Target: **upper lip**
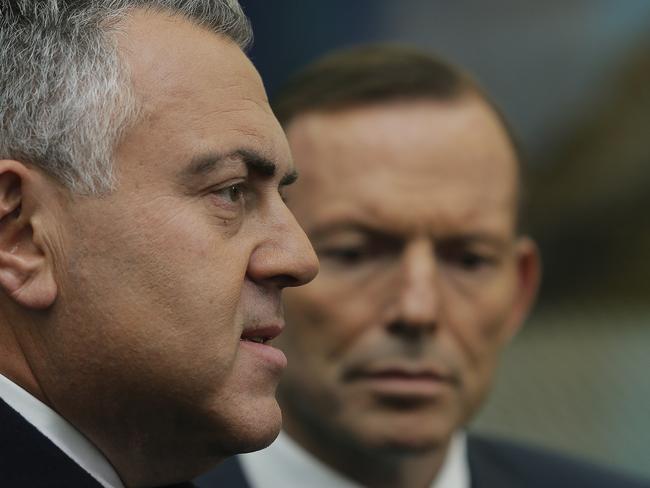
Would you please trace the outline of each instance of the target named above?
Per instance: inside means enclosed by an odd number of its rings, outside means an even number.
[[[454,376],[443,368],[431,365],[409,364],[385,364],[383,365],[376,365],[352,369],[346,375],[347,380],[364,379],[399,378],[408,380],[413,379],[451,382],[455,382]]]
[[[265,343],[272,340],[280,334],[284,328],[284,323],[276,322],[271,324],[265,324],[246,326],[241,335],[241,339],[246,340],[254,340],[257,342]]]

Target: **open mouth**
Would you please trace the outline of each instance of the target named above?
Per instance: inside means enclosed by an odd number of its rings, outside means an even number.
[[[280,334],[283,328],[281,325],[269,325],[269,326],[245,328],[239,340],[260,344],[267,344]]]
[[[271,344],[271,341],[281,333],[284,327],[283,322],[270,325],[256,325],[245,327],[239,342],[242,353],[248,359],[254,358],[258,365],[263,364],[272,371],[273,375],[279,374],[287,365],[287,361],[286,357],[282,351]]]
[[[261,344],[265,344],[271,340],[271,338],[270,337],[260,336],[246,337],[242,336],[241,339],[243,341],[247,341]]]

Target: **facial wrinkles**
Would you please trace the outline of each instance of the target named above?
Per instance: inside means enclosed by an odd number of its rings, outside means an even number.
[[[328,354],[328,360],[335,361],[353,353],[358,346],[359,342],[364,340],[369,331],[371,331],[370,337],[382,340],[383,334],[372,333],[372,331],[382,330],[391,319],[389,315],[392,301],[390,284],[399,271],[398,267],[388,264],[384,269],[376,271],[373,276],[367,278],[352,290],[348,287],[339,287],[339,291],[326,301],[329,303],[333,302],[339,304],[337,316],[334,321],[340,324],[352,324],[348,327],[342,326],[342,335]]]
[[[487,145],[471,132],[476,125],[480,125],[480,132],[502,130],[485,117],[495,118],[484,108],[467,109],[462,105],[432,104],[373,107],[348,112],[307,116],[296,123],[293,139],[300,138],[295,148],[296,158],[300,161],[302,153],[310,156],[311,163],[307,168],[325,191],[346,188],[362,194],[366,188],[377,191],[368,194],[368,199],[386,200],[395,192],[418,203],[419,197],[426,198],[437,194],[436,205],[457,207],[466,202],[477,202],[480,207],[496,195],[492,187],[514,187],[516,182],[510,164],[513,164],[511,151],[504,152],[503,145]],[[439,125],[444,116],[443,132],[421,129],[429,122]],[[508,164],[492,164],[505,158],[509,160]],[[460,191],[464,193],[464,199],[454,195]],[[460,146],[465,148],[463,152],[456,150]],[[513,203],[508,197],[505,205]],[[303,174],[305,181],[309,179],[309,175]]]
[[[374,277],[367,280],[354,290],[354,298],[350,298],[350,289],[346,287],[326,298],[327,303],[335,302],[339,304],[338,311],[334,316],[323,315],[323,326],[313,322],[313,316],[305,316],[305,322],[315,327],[326,327],[330,324],[332,336],[337,323],[340,331],[332,341],[332,347],[326,351],[327,361],[338,366],[342,375],[351,368],[357,368],[365,364],[379,360],[422,361],[432,362],[450,371],[458,370],[452,358],[448,355],[430,338],[414,343],[386,333],[387,326],[399,319],[399,312],[395,306],[395,297],[396,280],[400,279],[401,267],[388,264],[391,270],[384,269]],[[316,305],[316,310],[324,308],[327,304]]]
[[[494,303],[494,297],[503,294],[504,279],[507,285],[508,277],[497,272],[496,282],[479,284],[482,288],[476,289],[476,285],[463,287],[449,278],[437,276],[441,283],[437,298],[440,303],[437,328],[433,335],[421,338],[418,349],[403,341],[385,335],[385,326],[400,317],[387,306],[382,307],[377,304],[393,304],[395,299],[395,280],[399,280],[403,271],[398,265],[388,265],[376,271],[374,276],[364,276],[363,282],[355,284],[353,293],[349,287],[330,288],[336,291],[325,300],[323,307],[332,302],[339,303],[338,312],[332,319],[331,323],[350,324],[349,328],[343,329],[327,358],[335,364],[340,360],[342,371],[385,357],[389,359],[420,359],[429,360],[448,370],[460,379],[460,372],[464,367],[480,365],[488,358],[492,357],[498,344],[496,335],[507,315],[509,304],[498,300]],[[432,248],[432,259],[436,259],[435,254]],[[484,290],[486,286],[494,289]],[[354,293],[354,300],[349,297]],[[368,304],[367,308],[359,305]],[[350,357],[350,364],[345,360]],[[321,280],[328,279],[322,275]],[[322,320],[327,322],[327,316]]]
[[[124,261],[123,266],[140,269],[144,263],[150,263],[144,268],[150,271],[145,275],[132,273],[130,282],[122,282],[121,286],[132,287],[134,297],[139,296],[143,290],[164,288],[166,283],[173,283],[177,281],[174,270],[174,266],[170,266],[168,252],[175,252],[174,261],[178,262],[179,254],[170,243],[177,243],[177,250],[182,251],[185,242],[193,247],[192,252],[197,253],[207,260],[214,252],[214,246],[222,247],[227,245],[227,240],[219,243],[214,242],[214,234],[202,236],[190,232],[188,217],[195,218],[196,213],[192,208],[199,203],[186,198],[172,195],[173,189],[163,185],[159,188],[154,187],[156,179],[148,181],[144,175],[132,175],[130,179],[122,183],[116,193],[107,197],[118,202],[118,206],[109,206],[116,211],[114,221],[119,224],[119,233],[100,227],[94,231],[89,231],[87,235],[97,236],[107,234],[100,240],[109,250],[104,254],[110,254],[110,246],[122,246],[127,241],[133,252],[117,253],[117,257],[133,260],[132,264]],[[227,311],[238,298],[238,290],[230,290],[230,294],[222,293],[212,299],[225,302]],[[160,312],[174,316],[173,307],[160,303]],[[173,287],[162,295],[171,298],[174,294]],[[151,270],[155,270],[158,278],[152,282],[150,274]],[[170,235],[179,236],[186,236],[187,240],[183,238],[170,239]],[[200,231],[206,227],[200,225],[195,228]],[[231,266],[238,270],[246,267],[242,265],[237,267]],[[244,257],[244,253],[234,253],[234,255]],[[191,255],[187,255],[190,262],[195,258]],[[82,222],[83,226],[88,227],[89,222]],[[125,199],[122,193],[130,195]],[[204,212],[209,215],[207,207]],[[83,250],[83,246],[76,249]]]
[[[455,302],[449,306],[445,326],[449,334],[455,338],[455,342],[462,350],[469,365],[474,367],[478,366],[487,359],[492,358],[500,347],[498,334],[501,330],[509,311],[510,303],[503,300],[495,300],[494,296],[504,295],[503,282],[509,278],[501,272],[494,283],[482,283],[478,291],[461,295],[457,292],[445,291],[453,296],[447,300]]]
[[[214,92],[216,97],[221,101],[218,110],[196,115],[196,122],[200,125],[202,120],[206,119],[210,123],[225,115],[241,116],[248,120],[250,114],[255,114],[255,119],[239,127],[226,127],[227,130],[246,130],[256,139],[263,141],[267,140],[269,132],[277,135],[280,131],[279,126],[273,115],[264,94],[258,89],[262,87],[246,86],[239,84],[234,88],[220,90],[224,93],[219,95],[220,89]],[[201,104],[205,102],[196,100]]]
[[[391,169],[383,172],[381,168],[363,178],[353,176],[334,181],[319,183],[318,192],[290,196],[290,201],[300,201],[306,204],[296,209],[308,232],[342,221],[354,222],[400,236],[424,233],[437,237],[456,234],[475,233],[487,233],[499,236],[508,234],[511,223],[511,213],[510,199],[493,195],[489,192],[477,193],[475,188],[452,180],[436,182],[429,177],[418,183],[408,183],[409,178],[401,176],[409,171]],[[309,177],[304,170],[301,174],[301,185]],[[491,186],[489,180],[480,186]]]
[[[391,362],[426,364],[442,370],[449,375],[461,386],[474,381],[472,375],[467,376],[461,372],[467,369],[476,370],[480,375],[491,371],[486,362],[495,359],[495,349],[498,345],[493,338],[484,337],[485,328],[497,328],[503,319],[501,316],[493,317],[489,323],[482,322],[476,317],[469,317],[464,323],[454,322],[454,317],[447,314],[445,305],[454,306],[445,301],[445,296],[440,296],[441,306],[436,330],[430,335],[420,337],[415,344],[398,337],[387,335],[384,328],[389,322],[383,322],[374,334],[369,328],[361,327],[353,331],[341,345],[338,357],[329,356],[334,363],[338,362],[340,374],[344,377],[347,372],[374,364],[387,364]],[[490,316],[490,310],[485,314]],[[481,367],[487,368],[484,372]]]
[[[485,132],[485,117],[472,112],[473,124],[480,119],[478,132],[464,124],[470,120],[456,111],[464,105],[457,105],[451,113],[457,125],[455,134],[440,133],[435,141],[427,135],[422,147],[422,132],[413,129],[407,137],[409,145],[392,136],[403,133],[391,124],[397,120],[413,120],[414,111],[388,122],[389,130],[378,130],[370,110],[350,111],[347,115],[333,114],[301,119],[289,132],[296,159],[301,164],[303,194],[291,198],[302,203],[296,210],[309,232],[326,222],[332,223],[342,218],[360,222],[406,237],[414,232],[426,232],[436,244],[445,237],[481,233],[507,241],[512,235],[512,229],[515,185],[507,142],[488,147],[473,136]],[[499,270],[489,282],[477,283],[441,277],[440,301],[443,312],[433,345],[453,357],[462,350],[469,364],[479,363],[498,346],[494,337],[507,313],[507,305],[497,298],[503,290],[504,270]],[[354,301],[347,297],[351,292],[343,286],[338,286],[339,323],[361,324],[346,335],[336,354],[353,350],[355,343],[375,324],[389,324],[378,304],[390,301],[390,278],[378,273],[364,287],[355,282]],[[374,315],[370,319],[354,309],[355,304],[372,304]],[[444,132],[453,129],[445,111]],[[319,281],[325,279],[327,270],[324,263]],[[362,127],[372,127],[372,132],[357,132]],[[448,154],[440,152],[440,147],[451,148]],[[425,155],[413,149],[429,148]],[[461,154],[457,150],[459,144],[466,149]],[[506,157],[508,164],[499,164]],[[306,191],[317,187],[318,191]]]
[[[441,365],[445,365],[450,369],[457,369],[453,356],[441,343],[440,339],[443,334],[444,306],[442,304],[434,319],[435,325],[433,330],[420,332],[416,338],[402,336],[389,330],[392,325],[406,320],[401,309],[400,298],[399,281],[404,279],[403,269],[394,265],[392,276],[384,275],[373,281],[365,289],[374,288],[374,290],[366,293],[363,300],[359,299],[359,303],[365,304],[373,312],[366,312],[371,318],[348,335],[345,342],[341,344],[341,356],[346,367],[350,366],[345,358],[347,356],[353,363],[386,359],[387,360],[399,359],[409,362],[431,362]],[[435,300],[442,300],[441,296]]]
[[[189,160],[192,155],[217,149],[221,152],[226,152],[238,149],[237,147],[224,147],[225,142],[241,141],[241,146],[253,148],[262,154],[276,155],[281,154],[285,157],[281,160],[287,161],[288,149],[282,144],[284,138],[279,127],[271,115],[260,114],[257,104],[247,103],[236,106],[221,103],[212,107],[207,113],[204,100],[203,109],[194,111],[186,103],[183,111],[173,119],[165,118],[150,126],[147,130],[169,135],[169,139],[177,138],[177,126],[180,118],[184,119],[182,124],[185,128],[176,155],[179,166]],[[276,160],[275,156],[268,159]]]
[[[133,83],[144,104],[145,111],[153,124],[170,113],[181,114],[188,118],[188,122],[200,126],[213,120],[219,120],[219,112],[234,114],[241,112],[263,113],[275,121],[267,101],[261,80],[251,63],[230,40],[223,38],[224,43],[220,51],[212,50],[214,33],[201,29],[176,17],[156,16],[148,19],[149,31],[130,33],[129,38],[120,38],[120,51],[129,54]],[[200,66],[196,56],[188,58],[183,50],[176,47],[184,43],[163,36],[172,23],[180,36],[184,32],[193,39],[200,35],[205,37],[206,43],[193,43],[199,51],[204,50]],[[134,12],[132,22],[144,16],[153,17],[148,13]],[[216,115],[210,112],[209,106],[213,100],[217,103]],[[159,91],[158,96],[149,94],[149,86],[155,86]],[[209,95],[208,99],[195,97],[197,91]],[[149,37],[155,37],[160,42],[147,42]],[[178,126],[178,120],[173,120],[170,129]],[[169,62],[159,63],[160,57],[166,58]],[[209,75],[197,76],[196,74],[208,71]]]
[[[459,384],[463,378],[461,373],[463,366],[457,355],[453,354],[447,348],[443,347],[444,342],[439,340],[429,340],[425,343],[419,343],[419,349],[414,349],[413,344],[402,340],[389,337],[366,348],[360,348],[351,356],[349,361],[344,361],[341,366],[341,373],[344,378],[348,372],[367,368],[374,365],[384,365],[388,364],[413,365],[432,367],[442,371]]]
[[[327,263],[322,264],[324,269],[320,278],[320,285],[329,291],[323,303],[314,308],[325,308],[328,303],[338,303],[337,312],[332,319],[332,323],[351,324],[350,328],[343,328],[328,357],[331,361],[363,351],[365,336],[373,330],[381,330],[400,317],[396,308],[396,289],[403,278],[403,270],[397,261],[392,261],[359,276],[357,280],[346,286],[327,283],[328,277]],[[454,336],[472,362],[477,362],[486,346],[485,342],[488,331],[497,329],[506,313],[505,309],[495,317],[495,306],[490,306],[492,293],[477,292],[475,284],[463,286],[462,280],[459,284],[450,277],[439,276],[445,270],[435,269],[435,279],[441,283],[436,297],[439,302],[438,329],[433,333],[436,337],[428,337],[421,340],[427,343],[423,348],[426,352],[431,346],[436,356],[441,354],[441,349],[439,336],[447,334]],[[381,351],[382,344],[392,341],[384,335],[374,334],[375,341],[367,347]],[[413,354],[414,348],[398,341],[397,346],[403,355]],[[305,321],[319,327],[313,316],[308,316]],[[432,260],[436,260],[435,249],[431,248]],[[327,314],[318,321],[327,323]],[[444,361],[457,368],[449,358]],[[453,312],[461,307],[466,313]],[[477,310],[485,314],[479,317]],[[498,293],[503,287],[498,285]],[[331,280],[336,279],[333,273]]]

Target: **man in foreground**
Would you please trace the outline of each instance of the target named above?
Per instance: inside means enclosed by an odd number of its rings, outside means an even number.
[[[249,25],[235,0],[119,1],[84,2],[56,0],[3,2],[0,25],[0,291],[0,485],[33,487],[154,486],[190,480],[231,454],[266,447],[279,432],[281,417],[275,398],[276,385],[286,360],[282,352],[264,343],[282,332],[281,289],[311,281],[318,265],[308,240],[283,202],[281,192],[296,176],[284,135],[269,107],[259,76],[242,51],[250,37]]]
[[[459,70],[437,59],[406,48],[375,46],[333,54],[307,67],[286,85],[273,105],[289,140],[302,181],[288,195],[290,206],[311,239],[321,262],[321,274],[309,285],[286,294],[287,331],[279,343],[289,358],[289,367],[280,384],[279,397],[284,416],[284,432],[269,449],[236,458],[200,480],[202,486],[303,487],[413,487],[458,488],[642,486],[556,456],[466,434],[464,428],[479,409],[488,392],[499,355],[519,329],[535,297],[539,276],[539,258],[534,242],[519,232],[522,162],[504,120],[478,86]]]

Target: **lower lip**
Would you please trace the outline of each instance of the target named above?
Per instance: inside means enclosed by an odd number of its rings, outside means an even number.
[[[269,345],[245,340],[240,340],[240,346],[262,360],[272,368],[280,371],[286,368],[287,364],[287,359],[284,353],[280,350]]]
[[[442,379],[414,377],[369,376],[356,380],[373,391],[373,393],[384,396],[401,397],[434,398],[439,396],[449,389],[451,385],[448,381]]]

